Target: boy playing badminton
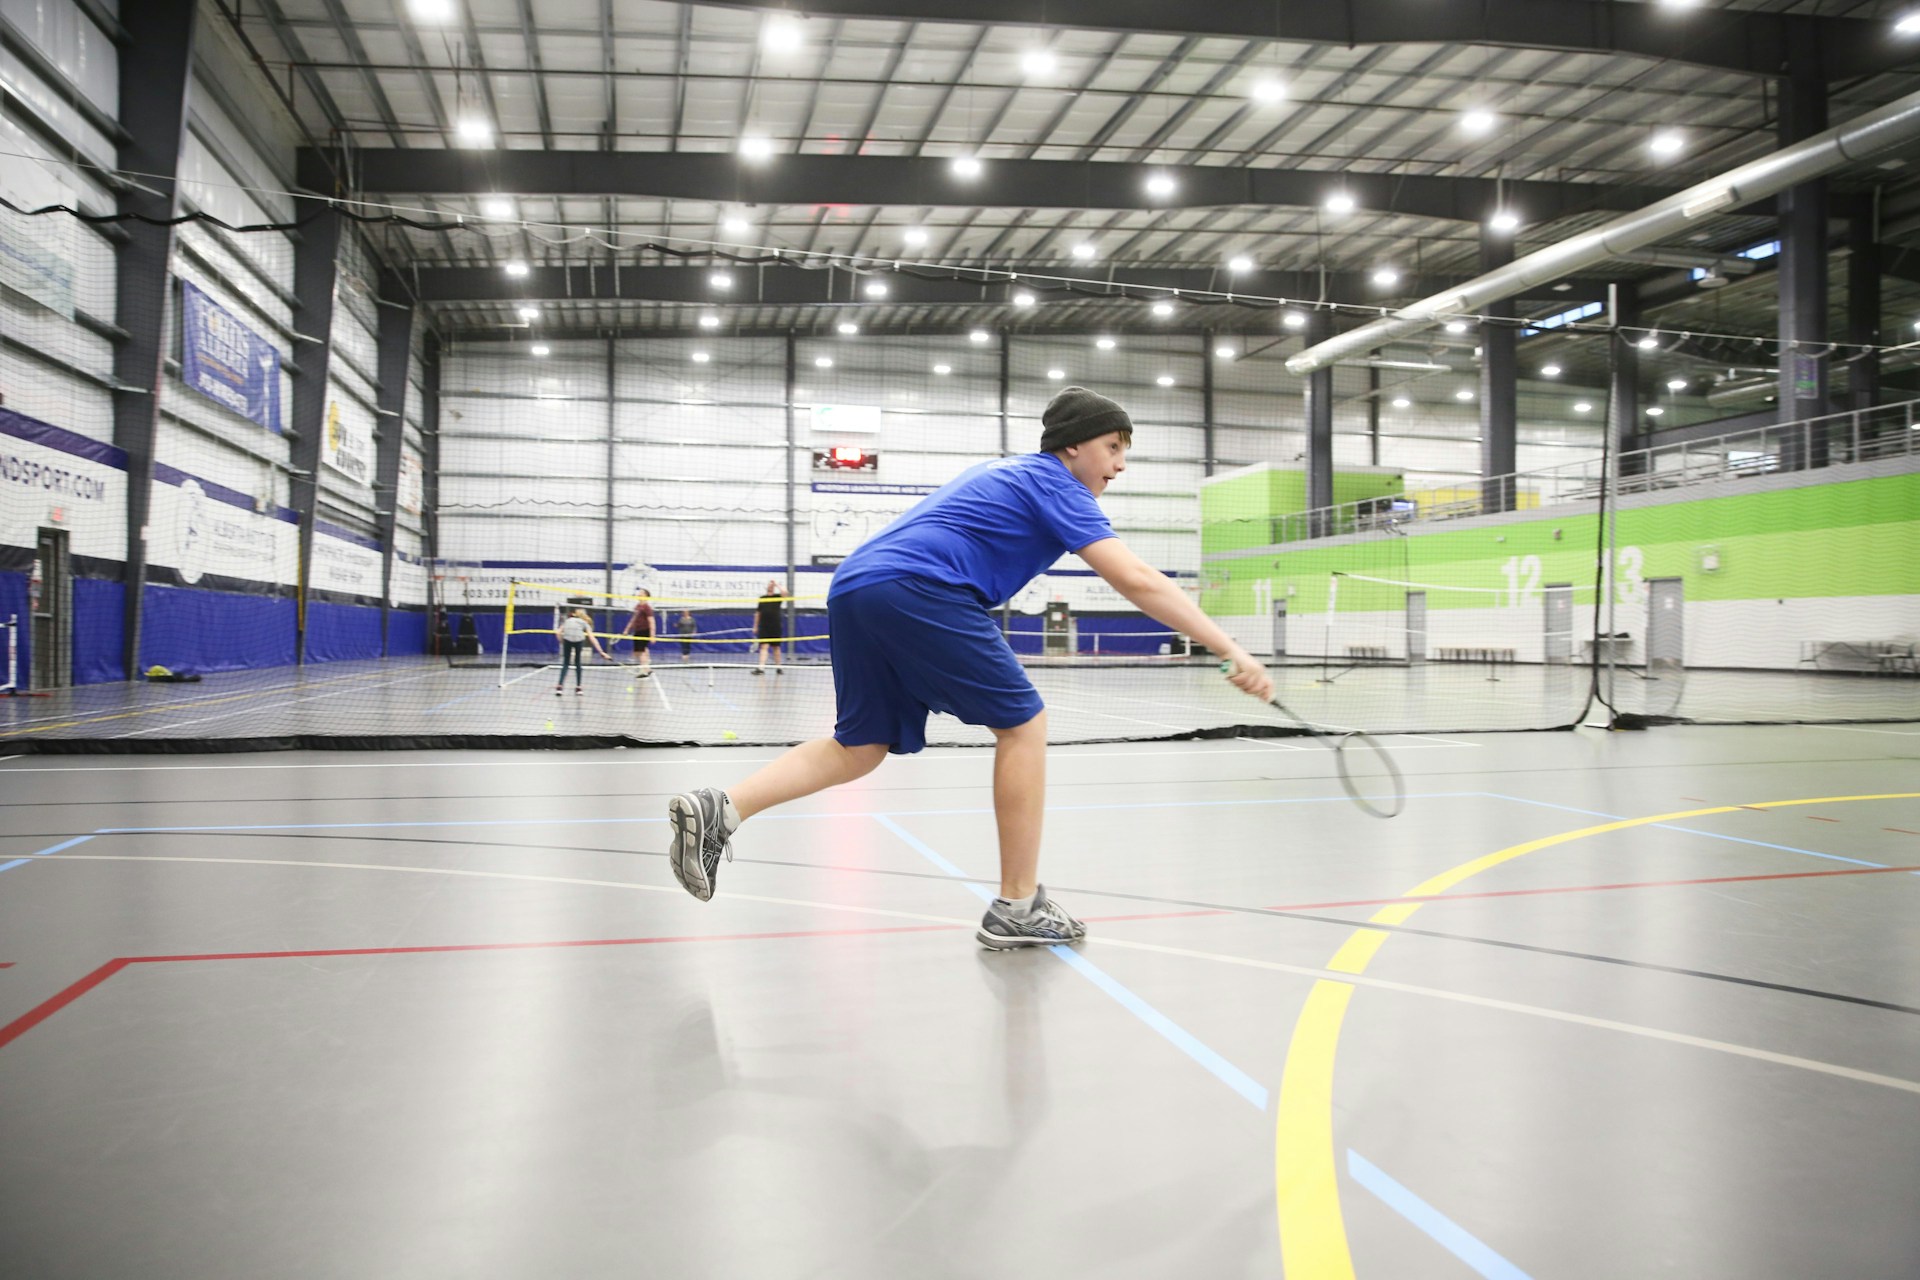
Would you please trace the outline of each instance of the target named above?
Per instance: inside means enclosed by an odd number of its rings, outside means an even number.
[[[1272,694],[1267,672],[1167,578],[1120,543],[1095,499],[1125,467],[1133,424],[1117,402],[1075,386],[1054,397],[1042,414],[1041,452],[980,463],[922,501],[857,549],[835,572],[827,601],[838,720],[832,737],[798,745],[730,789],[702,788],[670,799],[671,863],[679,883],[699,900],[712,898],[719,861],[731,857],[730,838],[743,821],[769,808],[865,776],[889,753],[911,754],[924,748],[926,716],[936,710],[989,729],[995,737],[994,794],[1002,883],[975,936],[993,949],[1079,941],[1086,928],[1049,899],[1037,879],[1044,799],[1046,709],[990,612],[1067,552],[1074,552],[1127,600],[1164,625],[1192,637],[1231,663],[1230,683],[1263,701]]]

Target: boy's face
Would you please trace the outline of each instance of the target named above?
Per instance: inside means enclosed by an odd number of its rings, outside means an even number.
[[[1070,472],[1097,497],[1101,495],[1109,482],[1126,469],[1125,456],[1129,446],[1122,432],[1115,431],[1066,448],[1061,455]]]

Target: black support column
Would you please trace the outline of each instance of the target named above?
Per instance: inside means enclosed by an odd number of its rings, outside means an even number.
[[[1328,509],[1333,503],[1332,437],[1333,433],[1333,366],[1325,365],[1312,371],[1306,376],[1304,395],[1306,427],[1306,505],[1310,513],[1309,536],[1324,536],[1328,531]],[[1318,306],[1308,313],[1304,342],[1309,347],[1333,337],[1333,310]]]
[[[1204,476],[1213,476],[1216,468],[1215,414],[1215,386],[1214,361],[1218,358],[1214,354],[1215,333],[1209,330],[1202,333],[1203,379],[1202,383],[1203,471]]]
[[[320,457],[327,423],[332,324],[342,219],[330,204],[303,226],[301,239],[295,245],[295,303],[291,325],[304,344],[300,354],[301,376],[295,379],[292,395],[293,465],[291,487],[292,504],[298,518],[298,596],[295,662],[304,663],[307,603],[310,595],[311,557],[318,501]]]
[[[1778,422],[1787,423],[1829,413],[1827,342],[1828,273],[1827,190],[1825,180],[1815,180],[1785,191],[1777,198],[1781,245],[1778,306],[1779,368]],[[1790,44],[1788,74],[1779,83],[1779,143],[1783,147],[1795,144],[1828,128],[1827,90],[1818,70],[1818,46],[1801,39]],[[1783,441],[1780,460],[1786,469],[1826,465],[1825,439],[1808,438]]]
[[[1489,304],[1483,311],[1488,322],[1481,325],[1480,400],[1482,511],[1510,511],[1515,503],[1513,475],[1517,469],[1517,328],[1511,323],[1517,314],[1511,298]],[[1480,248],[1480,270],[1484,274],[1508,265],[1513,259],[1512,237],[1482,226]]]
[[[1859,412],[1877,404],[1880,391],[1880,356],[1882,296],[1882,266],[1874,196],[1856,196],[1849,205],[1849,250],[1847,280],[1848,342],[1864,349],[1849,353],[1848,407]]]
[[[616,458],[616,439],[617,339],[609,335],[605,342],[605,382],[606,404],[605,424],[604,553],[604,590],[611,595],[614,591],[613,565],[615,556]]]
[[[376,456],[375,499],[378,538],[382,548],[381,613],[382,655],[388,652],[387,639],[394,562],[397,555],[398,481],[405,430],[405,415],[409,385],[408,372],[414,309],[389,279],[383,277],[377,302],[379,323],[377,360],[379,427]]]
[[[1635,453],[1641,446],[1639,388],[1639,349],[1636,344],[1641,335],[1632,327],[1639,323],[1640,313],[1637,288],[1631,282],[1609,285],[1608,316],[1611,328],[1606,429],[1610,447],[1618,457],[1620,474],[1639,474],[1645,461]]]
[[[166,319],[170,303],[169,265],[174,241],[173,227],[132,220],[123,224],[126,237],[116,249],[116,324],[128,335],[115,351],[114,443],[127,453],[126,540],[123,656],[127,678],[137,677],[148,550],[147,540],[160,392],[164,377]],[[119,116],[128,136],[117,152],[121,169],[141,174],[140,181],[119,195],[118,211],[164,221],[178,216],[177,179],[197,29],[195,0],[144,0],[120,16],[129,40],[119,56]]]

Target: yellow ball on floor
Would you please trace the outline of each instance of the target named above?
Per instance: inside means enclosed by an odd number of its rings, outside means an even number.
[[[738,739],[738,735],[734,730],[722,730],[722,739],[733,740]]]

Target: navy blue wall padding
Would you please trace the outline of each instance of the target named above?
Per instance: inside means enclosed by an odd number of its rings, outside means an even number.
[[[141,672],[156,663],[177,671],[210,672],[290,665],[295,658],[296,618],[295,602],[289,598],[206,591],[149,584],[145,587],[139,665]]]
[[[380,610],[376,607],[338,604],[310,599],[306,613],[306,660],[312,662],[377,658],[381,656]]]
[[[74,578],[73,583],[74,620],[72,638],[73,666],[72,680],[77,685],[123,681],[126,677],[123,661],[126,586],[118,581],[90,578]]]
[[[1078,614],[1075,618],[1079,654],[1160,654],[1162,645],[1172,643],[1173,632],[1138,614],[1099,615]],[[1038,615],[1014,614],[1011,620],[1010,644],[1018,654],[1035,655],[1042,654],[1043,636],[1043,618]]]
[[[4,623],[9,615],[17,617],[18,625],[15,631],[16,647],[16,687],[24,691],[30,686],[31,661],[30,646],[31,629],[28,611],[28,575],[20,572],[0,572],[0,623]],[[4,630],[0,630],[0,684],[5,682],[6,642]]]
[[[428,648],[428,614],[423,611],[392,609],[388,612],[386,653],[390,656],[402,656],[424,654]]]

